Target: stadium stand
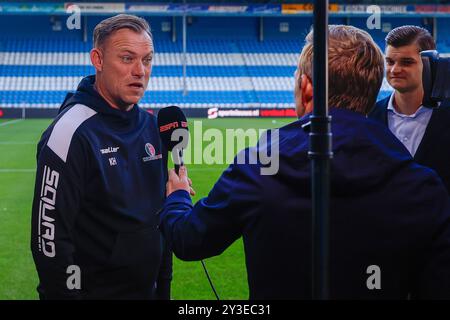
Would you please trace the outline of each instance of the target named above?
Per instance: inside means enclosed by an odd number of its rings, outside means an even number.
[[[149,87],[141,103],[142,107],[163,107],[174,103],[183,107],[255,107],[290,108],[294,106],[292,93],[294,84],[293,76],[302,42],[312,23],[312,19],[308,17],[286,17],[264,18],[264,41],[260,41],[258,31],[259,17],[191,17],[188,21],[188,30],[186,82],[187,95],[183,94],[183,60],[181,34],[181,18],[176,18],[174,27],[178,35],[174,39],[171,31],[164,31],[163,24],[173,24],[173,17],[147,17],[152,27],[155,40],[155,60]],[[65,17],[31,16],[2,16],[0,23],[0,107],[27,108],[31,107],[46,108],[58,108],[68,91],[73,91],[81,78],[94,72],[89,60],[89,53],[93,28],[104,16],[90,16],[87,22],[87,41],[82,41],[82,32],[55,28],[55,24],[64,22]],[[370,31],[375,40],[384,51],[385,30],[404,24],[415,24],[430,27],[423,18],[400,18],[390,17],[383,19],[383,29]],[[443,18],[438,18],[438,49],[442,52],[450,52],[450,22]],[[364,18],[330,18],[330,23],[347,23],[367,29]],[[392,90],[385,80],[379,98],[386,96]],[[280,23],[289,23],[288,32],[280,32]]]
[[[284,98],[278,101],[280,107],[292,106],[293,75],[300,45],[299,41],[283,42],[283,47],[271,42],[263,45],[257,43],[219,40],[215,41],[193,41],[188,44],[193,49],[187,55],[187,95],[183,97],[182,64],[182,53],[171,43],[167,41],[156,43],[165,52],[156,52],[152,76],[148,90],[141,104],[145,107],[157,107],[172,104],[195,106],[209,106],[218,104],[239,107],[275,104],[280,97]],[[39,105],[54,108],[62,101],[67,91],[74,90],[82,76],[94,73],[94,69],[90,64],[88,52],[90,48],[85,43],[74,41],[46,39],[9,39],[2,42],[6,51],[1,53],[0,78],[1,104],[6,107],[18,107]],[[278,50],[271,51],[272,47]]]

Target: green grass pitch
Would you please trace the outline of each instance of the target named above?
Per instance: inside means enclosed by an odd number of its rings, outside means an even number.
[[[22,120],[0,119],[0,300],[9,299],[38,299],[36,288],[38,282],[37,275],[30,250],[30,235],[31,205],[34,188],[36,146],[44,129],[50,124],[51,120],[32,119]],[[221,299],[248,299],[248,289],[242,240],[240,239],[219,256],[205,260],[211,278]],[[174,266],[172,288],[172,299],[215,299],[200,262],[184,262],[174,258]],[[224,135],[227,128],[257,129],[279,127],[295,119],[259,119],[196,119],[190,120],[190,129],[193,124],[192,120],[202,121],[203,131],[210,128],[218,128]],[[227,164],[193,164],[188,166],[189,175],[193,181],[194,187],[197,193],[194,201],[206,196]],[[193,141],[202,137],[192,136]],[[204,147],[210,142],[202,142]]]

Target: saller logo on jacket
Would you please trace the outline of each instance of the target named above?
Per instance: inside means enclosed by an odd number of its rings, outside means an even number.
[[[38,238],[39,251],[43,252],[48,257],[52,257],[56,256],[54,239],[55,231],[54,218],[52,218],[53,211],[55,210],[56,195],[59,179],[59,173],[51,169],[47,166],[44,166],[44,170],[41,189],[39,207],[38,230]]]
[[[100,149],[101,153],[104,154],[114,153],[118,152],[119,148],[120,147],[107,147],[109,148]]]

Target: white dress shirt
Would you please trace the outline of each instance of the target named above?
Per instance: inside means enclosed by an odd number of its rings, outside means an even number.
[[[394,100],[394,92],[390,98],[387,109],[388,111],[388,126],[391,131],[406,147],[412,156],[414,156],[423,137],[433,111],[431,108],[420,106],[414,114],[406,115],[399,112],[395,109],[393,104]]]

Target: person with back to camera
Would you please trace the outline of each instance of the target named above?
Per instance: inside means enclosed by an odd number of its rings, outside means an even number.
[[[365,117],[374,104],[383,79],[384,65],[382,53],[367,32],[351,26],[329,25],[329,103],[332,120],[332,142],[334,157],[331,162],[330,217],[330,298],[335,299],[355,299],[450,298],[450,205],[446,190],[438,176],[431,170],[415,163],[405,147],[381,124]],[[190,187],[186,167],[182,167],[178,176],[173,170],[169,171],[166,200],[160,216],[162,232],[176,255],[183,260],[197,260],[219,255],[242,235],[244,244],[250,299],[311,299],[311,167],[308,155],[308,120],[313,108],[312,56],[313,52],[312,35],[310,31],[300,56],[295,78],[295,97],[297,113],[300,119],[279,129],[277,138],[267,143],[260,141],[257,147],[245,149],[223,173],[207,196],[193,205],[189,196]],[[266,166],[257,156],[268,149],[278,153],[279,165],[277,170],[268,174]]]

